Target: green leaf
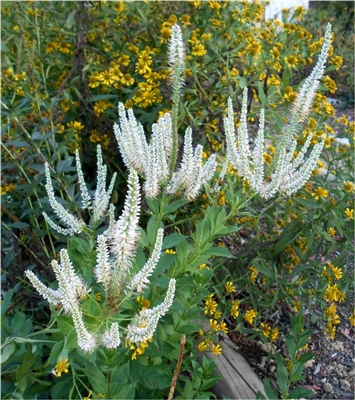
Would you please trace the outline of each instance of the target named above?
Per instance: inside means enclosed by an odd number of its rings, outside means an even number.
[[[113,396],[113,398],[118,399],[133,399],[135,398],[135,394],[136,384],[131,383],[131,384],[124,383],[123,389],[122,389],[118,392],[116,396]]]
[[[21,365],[21,373],[24,374],[31,368],[34,362],[35,358],[34,354],[32,352],[32,348],[31,344],[27,344],[26,349],[26,351],[23,362]]]
[[[70,12],[66,20],[65,25],[69,29],[73,27],[75,23],[75,15],[77,11],[75,8],[74,10]]]
[[[294,337],[293,337],[289,335],[285,335],[285,340],[288,356],[292,359],[294,359],[296,354],[296,346]]]
[[[109,94],[105,95],[96,95],[92,97],[87,101],[90,102],[95,102],[105,100],[112,99],[116,99],[119,97],[116,95],[112,95]]]
[[[283,395],[287,393],[288,387],[288,373],[286,367],[283,362],[280,356],[274,357],[277,364],[277,383]]]
[[[303,354],[298,358],[297,362],[298,360],[298,362],[303,364],[310,360],[314,358],[314,354],[310,352],[308,352]]]
[[[57,317],[57,321],[58,329],[65,335],[67,335],[74,330],[75,330],[72,320],[70,317],[63,316],[59,316]]]
[[[21,312],[17,312],[14,317],[11,323],[12,332],[17,334],[18,333],[22,332],[22,328],[25,321],[26,316],[25,314]],[[16,334],[15,336],[17,336]]]
[[[264,109],[266,106],[266,97],[263,88],[263,84],[260,82],[257,83],[259,95],[258,96],[261,104]]]
[[[168,214],[172,213],[178,209],[182,206],[188,203],[187,202],[185,199],[180,199],[178,200],[172,202],[172,203],[165,207],[164,211],[165,215]]]
[[[164,238],[163,243],[162,249],[165,250],[165,249],[169,249],[176,246],[176,245],[180,243],[188,237],[177,233],[172,233]]]
[[[306,398],[314,394],[315,392],[307,388],[299,387],[294,389],[289,393],[289,394],[287,398],[290,399],[297,399]]]
[[[9,223],[8,225],[10,228],[21,229],[27,228],[31,226],[27,223],[23,222],[16,222],[14,223]]]
[[[49,366],[56,364],[58,358],[63,348],[63,343],[64,342],[60,341],[53,346],[49,357],[47,361],[46,365]]]
[[[182,398],[185,399],[192,399],[194,398],[193,394],[194,395],[193,385],[191,381],[186,381],[183,392],[182,393]]]
[[[75,169],[73,166],[72,168],[72,164],[74,157],[70,156],[67,156],[65,160],[61,160],[57,163],[56,167],[56,171],[58,174],[71,171],[75,171]]]
[[[107,394],[107,390],[108,384],[107,379],[105,376],[98,367],[91,364],[87,365],[83,370],[87,377],[93,389],[93,391],[104,394]]]
[[[238,86],[242,89],[244,89],[247,85],[247,81],[245,77],[241,77],[238,82]]]
[[[156,216],[154,214],[149,220],[147,226],[147,234],[149,242],[151,246],[154,246],[156,237],[156,235],[158,228],[162,228],[163,226],[161,222],[158,227],[158,221]]]
[[[14,352],[16,347],[14,342],[11,342],[3,348],[0,359],[1,363],[5,363],[8,359]]]
[[[153,276],[157,276],[160,274],[161,274],[167,270],[172,264],[175,260],[176,259],[176,255],[168,254],[162,254],[162,255],[153,273]]]
[[[202,253],[202,255],[221,257],[231,258],[235,258],[229,251],[227,248],[220,246],[214,246],[216,247],[211,247]]]
[[[264,388],[266,395],[269,400],[272,400],[279,399],[277,392],[271,388],[270,381],[268,378],[265,378],[264,383]]]
[[[148,248],[149,246],[149,242],[148,237],[145,231],[141,228],[140,227],[140,232],[139,243],[143,246],[141,247]]]

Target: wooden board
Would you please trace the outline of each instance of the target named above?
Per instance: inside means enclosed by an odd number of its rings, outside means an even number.
[[[259,391],[265,395],[262,381],[257,376],[244,358],[235,350],[233,342],[226,336],[219,343],[223,350],[222,354],[217,356],[210,352],[206,352],[200,353],[208,357],[213,359],[216,364],[215,374],[221,376],[220,380],[212,389],[218,399],[228,398],[229,399],[256,399],[256,393]],[[205,329],[209,328],[208,323]]]

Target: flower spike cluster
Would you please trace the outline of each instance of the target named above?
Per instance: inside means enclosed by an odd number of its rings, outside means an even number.
[[[145,178],[144,190],[145,194],[148,198],[156,198],[160,192],[162,186],[167,184],[170,174],[169,168],[170,156],[172,152],[172,126],[170,114],[166,113],[163,117],[159,118],[158,122],[152,126],[152,135],[150,143],[147,143],[142,125],[136,120],[132,110],[125,111],[123,104],[120,103],[118,109],[120,119],[119,124],[114,124],[114,131],[123,160],[129,170],[134,169]],[[173,173],[172,182],[168,187],[168,194],[174,194],[181,191],[188,200],[192,200],[196,198],[204,183],[211,179],[216,168],[215,155],[211,156],[204,166],[202,166],[202,146],[198,145],[194,151],[192,145],[192,129],[188,128],[185,134],[183,160],[179,170]]]
[[[78,149],[76,152],[76,167],[78,175],[78,180],[82,201],[83,208],[93,212],[93,223],[98,222],[105,214],[109,205],[109,200],[113,190],[115,181],[117,174],[114,173],[107,191],[106,188],[107,166],[103,164],[102,157],[101,146],[97,145],[97,170],[98,176],[96,189],[93,195],[93,198],[90,197],[84,178],[81,166]],[[71,214],[56,200],[50,174],[49,166],[47,162],[45,165],[46,183],[45,187],[48,195],[50,205],[59,219],[68,228],[62,228],[54,222],[51,219],[44,211],[43,216],[51,227],[58,232],[64,235],[70,235],[70,236],[83,231],[86,225],[82,220],[75,217]]]
[[[94,335],[88,332],[84,324],[80,307],[80,299],[88,294],[88,290],[82,278],[78,275],[75,272],[66,249],[62,249],[60,252],[60,264],[54,259],[51,264],[53,269],[59,286],[57,290],[55,291],[47,287],[30,271],[26,271],[25,274],[39,293],[53,305],[61,304],[65,312],[72,317],[78,337],[78,345],[86,352],[90,353],[96,348],[96,339]]]
[[[243,92],[243,100],[239,127],[236,136],[233,113],[232,100],[228,99],[228,112],[224,120],[227,149],[227,160],[233,164],[242,178],[249,181],[251,189],[266,199],[273,197],[278,191],[290,195],[300,189],[308,180],[317,163],[323,148],[323,142],[317,143],[311,151],[307,159],[305,157],[312,139],[312,133],[308,136],[297,157],[293,159],[297,144],[295,136],[300,129],[302,123],[308,114],[324,71],[326,61],[331,41],[331,26],[327,25],[324,41],[319,59],[311,74],[302,85],[288,122],[285,126],[280,146],[278,146],[273,161],[268,169],[269,175],[265,177],[265,170],[263,158],[264,144],[264,110],[261,110],[259,127],[253,151],[249,147],[249,137],[247,127],[247,87]]]
[[[213,176],[216,168],[215,154],[211,155],[205,165],[202,165],[202,154],[203,148],[201,145],[197,145],[194,151],[192,144],[192,131],[190,127],[186,129],[184,140],[184,144],[182,162],[178,171],[174,172],[171,181],[167,187],[167,192],[170,194],[176,193],[180,190],[183,192],[185,197],[190,201],[197,197],[203,184],[210,180]]]
[[[138,225],[140,210],[140,189],[137,172],[132,168],[128,180],[128,190],[123,211],[120,217],[115,221],[112,207],[110,207],[110,224],[107,230],[97,237],[97,255],[94,273],[97,283],[102,285],[105,293],[107,304],[119,304],[121,295],[130,297],[143,292],[150,283],[149,279],[156,267],[161,255],[163,242],[163,229],[159,229],[153,251],[150,257],[138,273],[132,273],[132,260],[139,237]],[[63,248],[60,252],[60,262],[53,260],[51,264],[58,283],[58,289],[54,290],[43,284],[33,272],[26,270],[26,276],[39,293],[52,305],[61,305],[65,313],[71,316],[78,338],[78,345],[85,353],[90,353],[101,344],[107,348],[113,349],[118,347],[121,343],[119,322],[112,322],[110,317],[100,325],[107,326],[105,331],[92,333],[86,328],[80,303],[88,297],[89,292],[83,278],[75,272],[67,250]],[[175,290],[175,280],[171,280],[165,300],[162,304],[149,311],[142,311],[134,320],[144,321],[148,328],[144,332],[151,337],[155,330],[159,320],[167,311],[172,303]],[[98,161],[99,173],[97,193],[107,195],[103,185],[105,173],[101,157]],[[130,334],[136,327],[135,322],[127,328],[127,335],[126,342],[134,343],[136,339],[142,338],[143,333],[139,336]],[[85,204],[94,203],[96,199],[82,196]],[[142,329],[141,323],[137,329]],[[85,184],[82,179],[80,185]]]
[[[185,51],[180,27],[175,24],[172,28],[172,33],[169,44],[168,60],[172,70],[171,74],[172,84],[172,99],[173,103],[172,114],[166,113],[152,126],[152,135],[148,144],[142,125],[136,119],[132,110],[126,110],[121,102],[118,107],[119,124],[114,123],[114,131],[118,146],[125,165],[130,170],[135,169],[145,180],[144,191],[147,198],[156,198],[159,194],[162,187],[166,187],[169,194],[181,193],[188,201],[194,200],[198,195],[204,183],[211,179],[216,168],[215,154],[211,156],[204,166],[202,163],[202,146],[198,145],[194,150],[192,146],[192,131],[190,127],[186,131],[184,140],[183,161],[178,170],[174,172],[178,151],[177,115],[180,96],[183,83],[183,72],[185,68]]]
[[[175,291],[176,282],[175,279],[171,279],[169,283],[168,289],[164,301],[158,306],[151,309],[143,309],[127,328],[127,332],[126,339],[128,343],[139,343],[143,342],[151,337],[156,329],[158,323],[160,318],[168,311],[171,306],[173,302]]]

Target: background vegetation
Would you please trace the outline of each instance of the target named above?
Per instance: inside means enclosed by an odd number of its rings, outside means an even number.
[[[255,337],[279,345],[295,336],[299,339],[296,349],[287,349],[278,362],[279,370],[287,374],[276,389],[282,397],[288,396],[291,382],[302,375],[293,367],[304,350],[311,328],[317,326],[333,339],[340,320],[339,310],[353,293],[353,173],[354,123],[335,110],[326,97],[338,98],[345,107],[354,103],[353,32],[354,10],[351,2],[328,2],[306,14],[302,8],[283,12],[282,20],[263,21],[263,6],[257,2],[65,2],[35,2],[2,2],[2,263],[3,267],[2,338],[2,389],[4,398],[62,398],[104,397],[108,395],[96,366],[100,358],[88,360],[77,350],[73,330],[64,316],[55,314],[24,278],[25,269],[34,270],[47,283],[54,281],[49,265],[61,248],[71,245],[71,255],[92,268],[94,251],[77,238],[71,242],[51,230],[42,216],[43,211],[51,214],[45,190],[44,160],[49,162],[56,192],[63,204],[73,212],[80,212],[73,152],[80,149],[86,180],[95,185],[96,144],[101,144],[109,173],[119,172],[112,199],[120,214],[126,189],[126,172],[118,152],[112,129],[119,101],[132,108],[149,135],[152,123],[164,112],[171,108],[166,53],[172,25],[177,22],[181,25],[187,49],[187,67],[183,99],[179,112],[179,131],[192,126],[195,143],[203,143],[206,157],[212,152],[224,149],[222,119],[231,95],[239,117],[242,90],[248,86],[248,118],[251,131],[257,131],[259,110],[265,107],[268,145],[264,155],[265,161],[271,163],[280,130],[296,96],[298,86],[308,75],[319,54],[326,22],[333,23],[334,38],[327,69],[309,119],[297,138],[300,146],[311,130],[315,132],[314,142],[324,139],[326,146],[314,176],[296,196],[288,198],[279,197],[266,202],[255,196],[239,212],[229,233],[222,231],[217,239],[210,222],[211,244],[225,249],[191,262],[191,269],[182,273],[178,282],[179,292],[173,311],[166,317],[148,349],[134,361],[124,348],[110,359],[117,367],[113,374],[124,387],[117,388],[117,397],[151,398],[167,396],[175,366],[165,360],[178,358],[181,333],[188,335],[187,350],[176,392],[180,398],[208,397],[215,378],[210,376],[214,365],[206,359],[198,368],[197,349],[219,353],[216,334],[229,332],[237,341],[239,336]],[[217,199],[204,194],[196,202],[173,209],[163,219],[167,234],[174,235],[166,245],[168,252],[162,259],[158,286],[165,287],[164,272],[185,261],[186,246],[196,246],[198,235],[189,244],[181,239],[204,226],[206,208],[217,202],[214,218],[224,209],[228,211],[238,198],[250,198],[248,188],[230,168]],[[151,229],[154,204],[146,203],[141,218],[143,231]],[[207,316],[211,330],[203,332],[195,321],[201,313]],[[347,306],[342,323],[353,324],[355,318]],[[64,373],[60,378],[50,375],[55,366]],[[70,365],[68,374],[60,362],[68,358]]]

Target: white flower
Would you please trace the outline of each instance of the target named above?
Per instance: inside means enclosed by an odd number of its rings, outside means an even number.
[[[68,228],[67,230],[62,230],[62,232],[68,232],[71,236],[75,233],[80,233],[84,229],[85,223],[82,221],[76,218],[68,212],[65,209],[55,198],[54,190],[52,184],[49,167],[48,163],[45,163],[46,184],[45,186],[48,196],[50,204],[55,213],[58,217]],[[50,224],[52,227],[57,226],[55,223]],[[49,216],[45,215],[45,219],[49,220]]]
[[[128,193],[125,200],[124,210],[118,220],[112,224],[111,228],[107,233],[107,240],[109,244],[111,252],[115,260],[114,263],[114,270],[112,274],[113,282],[114,285],[122,285],[123,282],[131,265],[130,261],[135,250],[139,236],[138,226],[140,210],[140,190],[138,176],[136,172],[132,168],[128,180]]]
[[[97,345],[95,336],[86,329],[82,317],[82,312],[77,308],[71,312],[71,317],[72,317],[77,334],[78,338],[78,345],[84,352],[88,353],[92,353],[96,346]]]
[[[97,237],[97,251],[96,266],[94,270],[96,281],[103,284],[106,291],[111,281],[111,271],[112,265],[109,259],[109,252],[107,244],[107,239],[106,235],[102,234]]]
[[[271,199],[278,191],[283,192],[287,195],[291,195],[301,188],[307,181],[316,165],[323,147],[323,143],[316,144],[306,160],[305,156],[311,143],[312,135],[309,136],[295,159],[293,159],[297,144],[295,136],[300,129],[301,124],[310,110],[320,80],[324,72],[324,68],[331,41],[331,28],[328,24],[323,44],[321,54],[315,67],[311,74],[302,85],[288,122],[285,126],[284,131],[270,166],[266,169],[270,171],[265,179],[263,156],[264,142],[264,110],[261,110],[259,129],[252,154],[250,155],[246,118],[247,112],[247,89],[245,88],[243,94],[243,100],[240,125],[236,139],[232,105],[230,98],[228,102],[228,115],[224,119],[227,149],[227,160],[232,162],[241,177],[250,181],[251,188],[265,199]]]
[[[57,290],[56,291],[52,289],[49,288],[42,283],[32,271],[25,271],[25,274],[32,284],[41,295],[51,304],[56,305],[62,301],[62,297],[61,293]]]
[[[160,258],[163,241],[163,235],[164,229],[158,229],[157,236],[155,244],[154,249],[151,256],[145,264],[139,273],[134,276],[128,286],[131,291],[136,291],[137,293],[141,293],[148,287],[149,283],[149,278],[153,272]]]
[[[105,331],[101,337],[101,339],[105,347],[111,349],[117,348],[120,344],[119,327],[118,322],[113,322],[109,330]]]
[[[170,279],[169,285],[166,296],[163,302],[158,306],[152,309],[145,309],[141,310],[137,317],[133,321],[126,329],[126,338],[129,343],[133,343],[142,342],[148,339],[152,336],[155,331],[160,318],[168,311],[172,304],[175,292],[175,279]]]

